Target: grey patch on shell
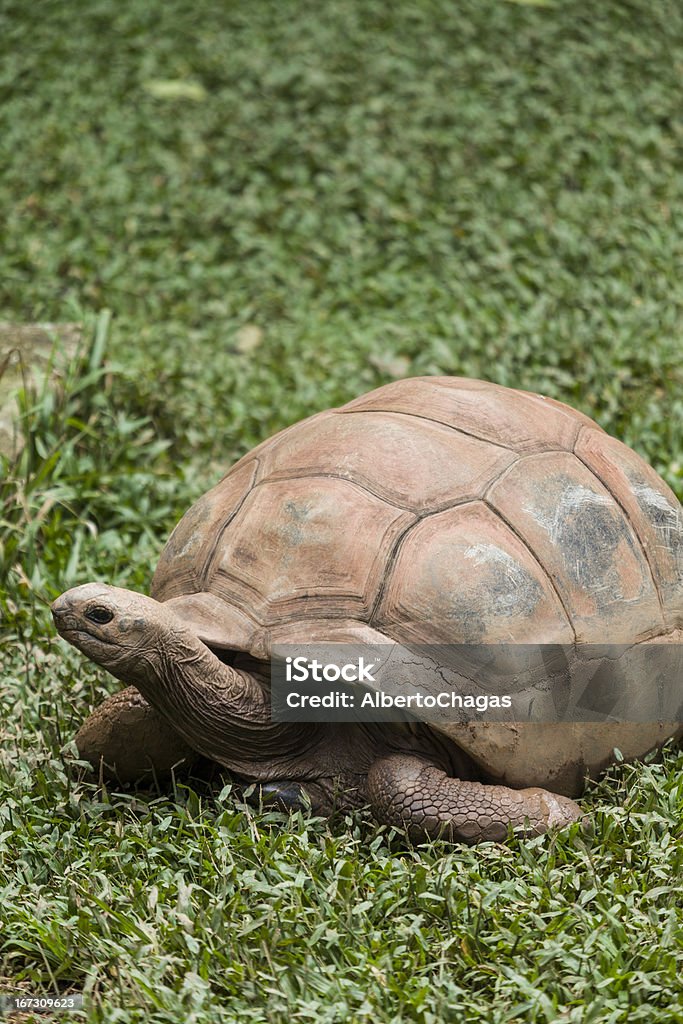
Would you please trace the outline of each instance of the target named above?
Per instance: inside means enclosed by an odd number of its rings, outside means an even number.
[[[302,526],[309,518],[312,506],[308,503],[300,505],[291,499],[285,502],[284,510],[288,518],[280,530],[281,536],[291,545],[297,547],[302,544],[305,538],[305,532]]]
[[[463,556],[489,569],[485,582],[481,580],[473,598],[466,590],[452,595],[453,600],[448,612],[448,619],[454,623],[461,643],[475,643],[485,638],[494,620],[517,618],[531,618],[543,596],[543,589],[537,580],[507,552],[493,544],[480,543],[467,547]]]
[[[486,634],[486,629],[478,607],[469,603],[460,595],[454,595],[454,599],[444,616],[452,626],[454,633],[462,643],[475,643],[483,640]]]
[[[601,610],[623,599],[616,552],[620,544],[625,541],[637,562],[642,561],[621,509],[611,496],[600,494],[564,475],[557,480],[564,485],[559,501],[553,502],[552,508],[548,508],[544,499],[554,493],[552,488],[537,491],[537,504],[523,508],[547,533],[562,559],[565,571],[570,580],[591,595]]]
[[[477,565],[487,565],[491,570],[491,581],[487,593],[490,599],[487,603],[491,606],[496,614],[506,617],[532,614],[542,597],[542,589],[534,577],[506,551],[493,544],[479,543],[466,548],[463,557],[474,560]]]
[[[309,503],[299,505],[294,501],[290,499],[285,504],[285,510],[292,518],[298,521],[305,521],[309,516],[311,509],[311,504]]]
[[[558,504],[554,505],[552,512],[549,516],[539,515],[540,509],[525,507],[524,511],[533,517],[548,533],[553,544],[560,542],[566,526],[567,515],[583,505],[616,507],[614,502],[609,496],[598,494],[589,488],[565,478],[566,484]]]
[[[205,541],[205,533],[201,528],[210,515],[210,507],[208,501],[200,499],[185,514],[173,530],[168,539],[164,554],[165,559],[178,558],[188,553],[192,553]]]
[[[646,510],[648,518],[661,540],[659,545],[671,552],[675,560],[678,572],[683,577],[683,513],[680,508],[673,507],[664,494],[649,485],[637,484],[631,481],[634,493],[640,505]]]

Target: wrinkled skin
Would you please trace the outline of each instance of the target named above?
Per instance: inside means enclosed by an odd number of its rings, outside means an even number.
[[[318,814],[369,803],[378,821],[406,828],[415,838],[430,836],[468,842],[505,839],[510,828],[534,834],[572,823],[582,815],[575,801],[539,788],[514,789],[482,782],[476,766],[457,746],[418,723],[414,727],[379,724],[323,725],[271,722],[268,686],[256,671],[224,663],[164,604],[136,593],[93,582],[66,592],[53,604],[53,618],[61,636],[129,686],[94,711],[76,738],[81,755],[98,767],[102,762],[122,780],[141,778],[146,768],[160,774],[200,754],[221,764],[245,780],[262,784],[264,792],[288,807],[306,799]]]

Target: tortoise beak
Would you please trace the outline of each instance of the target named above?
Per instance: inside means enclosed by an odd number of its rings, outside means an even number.
[[[67,595],[63,594],[52,603],[51,610],[52,615],[55,626],[58,632],[63,635],[64,631],[68,631],[70,624],[72,628],[75,624],[75,617],[73,613],[73,606]]]

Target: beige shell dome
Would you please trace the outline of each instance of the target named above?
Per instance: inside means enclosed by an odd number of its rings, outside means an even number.
[[[152,583],[152,596],[171,605],[204,642],[215,649],[241,650],[267,660],[275,643],[388,642],[431,644],[530,643],[537,644],[683,642],[683,510],[669,488],[640,457],[583,415],[553,399],[480,381],[442,376],[399,380],[335,409],[294,424],[246,455],[186,513],[168,540]],[[537,785],[566,794],[580,793],[586,773],[596,777],[610,762],[617,746],[625,758],[638,757],[680,730],[680,722],[590,722],[552,723],[441,723],[432,725],[468,753],[490,777],[514,787]]]
[[[429,377],[394,381],[336,410],[319,413],[282,431],[245,456],[181,519],[164,549],[153,581],[152,596],[175,604],[208,643],[266,658],[273,642],[300,642],[377,636],[418,643],[552,643],[629,642],[666,636],[683,626],[683,511],[673,493],[643,460],[585,416],[556,401],[490,383],[457,378]]]

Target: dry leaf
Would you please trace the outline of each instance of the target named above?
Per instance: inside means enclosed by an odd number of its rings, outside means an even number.
[[[237,331],[235,346],[236,351],[242,354],[247,354],[255,350],[261,343],[265,334],[262,329],[256,325],[252,324],[246,324]]]
[[[155,79],[146,81],[143,86],[148,93],[158,99],[189,99],[195,101],[204,101],[207,97],[207,91],[201,84],[195,81],[181,80],[163,80]]]
[[[406,357],[401,355],[385,354],[374,354],[369,357],[370,364],[381,373],[388,375],[394,378],[400,378],[406,376],[410,368],[410,360]]]

